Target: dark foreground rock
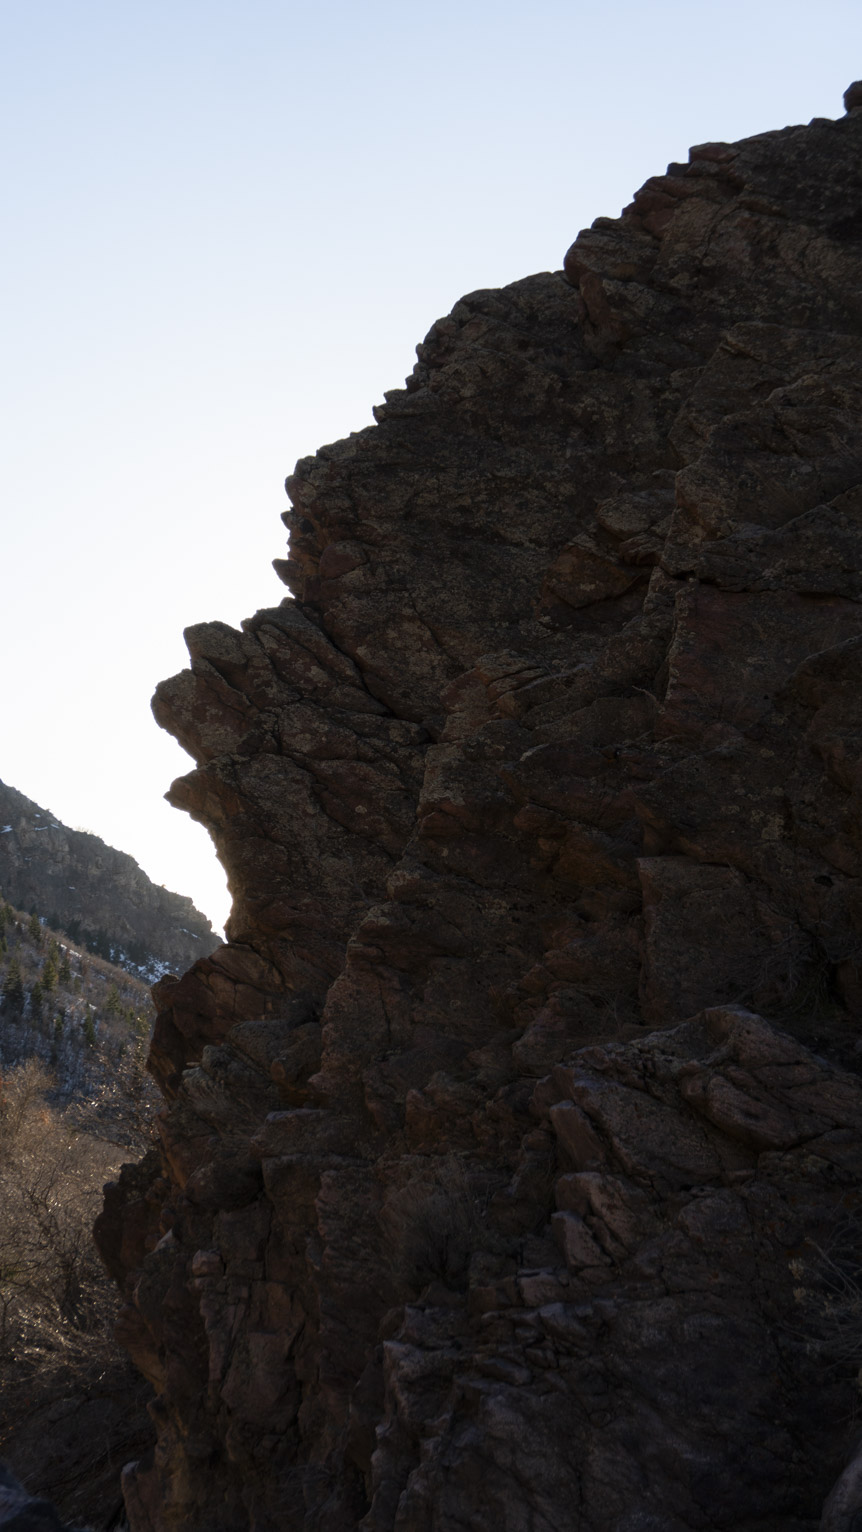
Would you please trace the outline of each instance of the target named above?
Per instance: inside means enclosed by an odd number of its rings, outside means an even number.
[[[89,1532],[79,1524],[73,1526],[62,1521],[55,1508],[49,1501],[31,1496],[1,1461],[0,1464],[0,1527],[6,1532]]]
[[[597,219],[555,273],[467,297],[428,334],[413,376],[376,411],[378,425],[301,462],[289,483],[291,556],[278,567],[296,597],[233,629],[214,623],[188,631],[192,668],[158,688],[155,713],[199,763],[171,796],[213,831],[235,895],[227,944],[179,980],[162,982],[150,1064],[166,1095],[160,1152],[108,1190],[99,1244],[128,1297],[121,1338],[155,1389],[156,1454],[124,1476],[132,1532],[462,1532],[689,1532],[811,1532],[853,1449],[860,1360],[862,861],[859,808],[862,713],[862,114],[851,91],[845,118],[699,148],[645,186],[619,220]],[[828,1532],[849,1532],[862,1505],[849,1479],[833,1494]]]

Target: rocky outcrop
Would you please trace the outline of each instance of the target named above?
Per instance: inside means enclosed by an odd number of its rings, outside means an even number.
[[[158,688],[155,713],[199,763],[170,796],[213,831],[235,896],[226,947],[162,986],[150,1065],[166,1093],[159,1154],[110,1187],[98,1237],[128,1296],[122,1339],[155,1388],[156,1456],[125,1475],[133,1532],[364,1531],[653,1532],[812,1532],[851,1451],[859,1360],[862,924],[859,810],[862,653],[862,114],[851,91],[844,118],[699,148],[644,187],[618,220],[599,218],[566,255],[565,270],[467,297],[431,329],[406,388],[389,394],[374,426],[301,462],[290,481],[290,556],[277,567],[295,596],[233,630],[218,623],[189,630],[190,670]],[[845,1532],[859,1510],[850,1476],[832,1498],[830,1532]]]
[[[0,782],[0,894],[19,909],[34,910],[53,927],[69,931],[73,938],[93,945],[96,951],[152,981],[169,970],[179,973],[219,945],[209,922],[188,898],[153,884],[132,857],[109,846],[94,834],[69,828],[14,789]]]

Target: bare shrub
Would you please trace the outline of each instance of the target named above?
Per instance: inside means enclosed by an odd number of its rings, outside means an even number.
[[[65,1330],[91,1333],[105,1328],[114,1298],[92,1243],[91,1226],[100,1203],[101,1183],[112,1168],[116,1153],[90,1135],[79,1133],[45,1099],[54,1082],[41,1062],[32,1058],[8,1073],[0,1084],[0,1203],[4,1212],[0,1226],[0,1350],[8,1353],[36,1331],[50,1331],[56,1344],[61,1344]]]
[[[862,1210],[854,1209],[835,1221],[822,1245],[808,1239],[804,1255],[796,1257],[789,1264],[795,1280],[794,1297],[800,1312],[801,1323],[792,1333],[805,1340],[806,1348],[826,1365],[841,1369],[851,1366],[859,1369],[859,1381],[862,1388]]]
[[[418,1178],[388,1196],[381,1220],[394,1274],[409,1287],[420,1288],[433,1280],[441,1280],[451,1287],[461,1287],[466,1280],[471,1255],[478,1245],[487,1241],[488,1198],[485,1190],[474,1185],[461,1157],[448,1153]]]

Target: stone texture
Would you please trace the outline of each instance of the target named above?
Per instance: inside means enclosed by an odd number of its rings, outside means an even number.
[[[218,623],[189,630],[190,669],[157,689],[155,714],[197,761],[171,798],[210,828],[229,873],[234,902],[225,947],[160,989],[151,1065],[165,1092],[160,1155],[110,1189],[99,1237],[127,1294],[122,1339],[155,1388],[156,1457],[125,1474],[132,1532],[457,1532],[691,1532],[812,1532],[850,1453],[860,1351],[852,1301],[860,1255],[862,916],[859,818],[862,253],[862,118],[851,90],[846,117],[696,149],[646,185],[618,220],[600,218],[569,250],[564,271],[469,295],[425,339],[414,374],[375,411],[378,424],[301,462],[290,480],[290,556],[276,565],[295,597],[232,630]],[[858,1474],[833,1496],[849,1529]]]

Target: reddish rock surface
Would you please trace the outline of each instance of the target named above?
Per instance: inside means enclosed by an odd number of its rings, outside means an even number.
[[[226,946],[159,990],[151,1065],[166,1094],[161,1154],[110,1191],[99,1239],[128,1295],[122,1339],[153,1385],[157,1452],[125,1475],[132,1532],[572,1532],[814,1532],[830,1492],[830,1532],[847,1532],[862,1507],[852,1458],[862,1344],[860,1301],[862,791],[862,117],[853,88],[845,118],[698,148],[645,186],[619,220],[601,218],[575,241],[560,272],[469,295],[429,332],[412,377],[375,412],[378,424],[301,462],[289,482],[290,557],[277,565],[295,597],[233,629],[215,623],[188,631],[192,668],[157,689],[155,713],[198,762],[171,798],[212,830],[235,895]]]

